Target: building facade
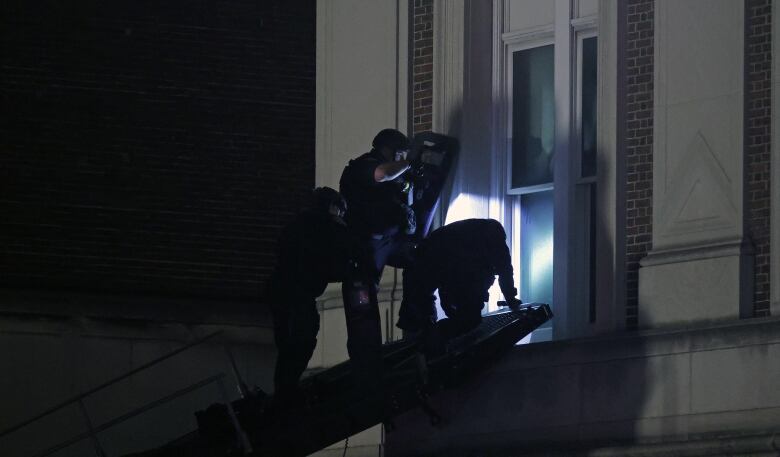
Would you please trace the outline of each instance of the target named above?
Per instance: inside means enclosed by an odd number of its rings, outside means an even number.
[[[317,183],[335,185],[344,161],[366,150],[375,131],[389,126],[411,133],[429,130],[458,137],[462,151],[440,217],[442,223],[470,217],[492,217],[506,226],[522,300],[550,302],[556,317],[482,377],[434,400],[446,424],[433,428],[421,412],[407,414],[397,421],[397,430],[384,437],[384,452],[395,455],[775,455],[780,398],[773,387],[777,380],[778,305],[777,226],[777,149],[771,140],[775,124],[776,29],[772,1],[417,0],[376,3],[342,1],[318,3]],[[384,311],[389,339],[398,295],[397,272],[386,272]]]
[[[458,137],[462,149],[438,218],[440,224],[471,217],[494,217],[506,227],[522,300],[550,302],[556,317],[476,379],[431,400],[445,422],[435,428],[419,410],[399,417],[391,434],[378,426],[322,451],[318,455],[445,455],[687,455],[776,455],[780,444],[780,298],[780,211],[780,150],[772,138],[779,121],[777,1],[769,0],[329,0],[230,2],[120,2],[113,5],[5,2],[0,7],[2,38],[0,58],[0,242],[0,359],[9,370],[0,379],[0,447],[6,455],[33,455],[80,437],[51,455],[124,454],[157,446],[195,429],[194,411],[237,396],[238,381],[270,391],[274,356],[271,320],[261,292],[274,261],[274,239],[314,186],[336,186],[345,163],[367,150],[377,131],[391,126],[412,135],[429,130]],[[346,329],[339,288],[334,285],[320,298],[321,330],[310,369],[326,368],[346,359]],[[387,268],[379,295],[385,340],[400,338],[395,322],[402,293],[400,271]],[[68,405],[12,432],[7,430],[65,401]],[[132,412],[137,414],[90,437],[88,432]],[[121,376],[121,380],[80,399],[80,395]],[[501,295],[491,290],[490,311]]]

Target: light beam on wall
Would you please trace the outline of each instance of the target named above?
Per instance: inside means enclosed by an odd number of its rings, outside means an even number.
[[[553,240],[552,236],[550,236],[534,246],[531,256],[530,269],[531,267],[530,278],[533,282],[539,281],[547,275],[549,275],[549,271],[552,266],[553,258]]]
[[[459,193],[451,203],[447,209],[445,220],[445,225],[454,222],[476,217],[480,217],[479,212],[487,203],[487,199],[482,197],[475,196],[465,193]]]

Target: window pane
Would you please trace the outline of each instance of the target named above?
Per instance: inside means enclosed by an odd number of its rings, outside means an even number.
[[[596,153],[597,117],[597,37],[583,39],[582,47],[582,82],[581,86],[582,127],[581,152],[582,150],[581,171],[581,177],[595,176],[597,169]]]
[[[553,182],[553,154],[555,129],[554,82],[554,45],[513,52],[513,80],[512,149],[512,166],[511,185],[513,189],[549,184]]]
[[[526,194],[520,196],[521,212],[520,244],[521,260],[521,283],[520,298],[526,302],[539,302],[552,304],[553,286],[553,218],[554,214],[553,205],[553,190]]]

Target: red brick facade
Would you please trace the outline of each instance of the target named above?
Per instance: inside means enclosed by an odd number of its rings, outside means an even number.
[[[413,19],[413,90],[412,98],[413,110],[413,132],[431,131],[432,127],[433,75],[433,0],[414,0]]]
[[[745,109],[745,189],[747,206],[745,212],[747,232],[753,242],[755,250],[754,316],[769,316],[770,270],[770,185],[771,173],[770,166],[771,144],[771,31],[772,27],[771,0],[747,0],[745,4],[746,26],[745,76],[746,80]]]
[[[626,50],[626,166],[626,266],[626,323],[629,328],[636,328],[638,321],[638,276],[639,262],[652,247],[653,122],[654,18],[654,0],[629,0],[626,9],[626,31],[627,35]]]
[[[119,1],[106,6],[93,2],[62,3],[9,0],[0,5],[0,242],[0,287],[42,290],[70,290],[116,294],[256,300],[272,265],[278,231],[307,197],[314,182],[316,5],[313,0],[289,2],[281,0],[247,2],[242,0],[149,2]]]

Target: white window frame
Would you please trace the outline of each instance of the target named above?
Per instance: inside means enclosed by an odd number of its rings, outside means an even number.
[[[591,252],[590,240],[591,234],[591,215],[592,205],[598,203],[591,198],[592,187],[597,186],[598,168],[594,176],[582,177],[582,98],[583,40],[590,38],[598,38],[598,17],[592,16],[571,20],[573,44],[572,65],[570,69],[572,93],[572,139],[570,143],[570,150],[572,155],[574,196],[574,203],[568,216],[581,228],[572,232],[573,240],[572,246],[575,269],[573,273],[575,288],[580,291],[588,291],[587,294],[572,294],[570,300],[570,324],[575,334],[590,334],[591,316],[590,295],[591,279],[596,273],[591,267],[591,256],[595,256],[597,252]],[[597,318],[599,309],[594,309]]]
[[[582,251],[583,241],[589,246],[589,229],[581,230],[582,225],[587,225],[588,211],[582,212],[578,201],[589,201],[591,186],[596,186],[597,176],[583,178],[581,171],[581,133],[582,105],[580,96],[582,76],[582,43],[585,38],[598,37],[598,16],[571,19],[577,5],[569,0],[556,0],[556,15],[554,24],[500,34],[501,63],[496,67],[503,68],[501,85],[505,95],[500,129],[504,131],[501,147],[507,165],[505,178],[510,222],[507,227],[512,245],[513,257],[517,257],[522,236],[520,232],[520,215],[518,196],[529,193],[555,189],[554,242],[554,306],[556,315],[553,333],[555,339],[592,333],[589,324],[590,311],[589,295],[574,292],[590,289],[590,264],[587,250]],[[555,173],[553,183],[519,188],[511,188],[512,169],[513,53],[547,45],[554,45],[555,111]],[[508,1],[497,0],[493,7],[508,15]],[[522,287],[519,261],[515,273],[518,289]]]
[[[520,249],[522,239],[521,226],[521,213],[519,200],[521,195],[550,190],[554,189],[554,182],[518,188],[512,188],[512,181],[513,100],[514,96],[513,83],[514,79],[513,70],[513,53],[550,45],[555,47],[554,26],[537,27],[510,33],[505,33],[501,36],[504,67],[502,86],[506,95],[501,107],[503,114],[504,124],[503,152],[507,165],[505,175],[507,206],[510,212],[511,221],[506,227],[508,234],[513,261],[515,283],[518,292],[522,290],[522,278]],[[551,328],[536,330],[532,341],[544,341],[552,339]],[[555,129],[557,133],[557,115]],[[508,8],[508,1],[503,7]],[[536,335],[541,332],[545,335]],[[556,71],[554,66],[554,76]]]
[[[572,26],[574,29],[574,38],[576,45],[576,54],[574,66],[576,69],[576,75],[574,75],[574,91],[573,95],[575,106],[574,114],[575,136],[575,143],[572,150],[575,151],[575,158],[576,184],[588,184],[597,182],[597,176],[582,177],[582,103],[582,95],[583,44],[584,40],[590,38],[598,38],[597,17],[589,17],[582,19],[572,20]]]

